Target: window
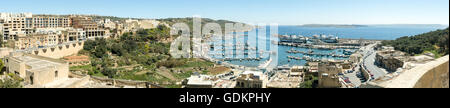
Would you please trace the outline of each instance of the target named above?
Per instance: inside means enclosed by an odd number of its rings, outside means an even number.
[[[34,82],[34,78],[32,74],[30,77],[30,83],[32,86]]]
[[[58,77],[58,71],[55,71],[55,77]]]

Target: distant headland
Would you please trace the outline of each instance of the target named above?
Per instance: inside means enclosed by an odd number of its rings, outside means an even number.
[[[368,25],[362,25],[346,24],[306,24],[304,25],[298,25],[301,27],[329,27],[344,28],[349,28],[364,27],[368,27]]]

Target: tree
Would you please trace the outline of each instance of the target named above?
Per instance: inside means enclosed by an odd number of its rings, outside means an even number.
[[[109,68],[105,68],[102,72],[102,74],[109,77],[110,78],[114,78],[115,75],[116,77],[117,70],[115,69]]]
[[[7,79],[3,80],[5,81],[1,80],[0,81],[0,88],[22,88],[22,86],[20,82],[9,78]]]
[[[3,43],[4,44],[3,40],[4,42],[3,36],[4,35],[0,34],[0,47],[4,47]]]
[[[395,40],[387,41],[383,41],[382,44],[384,46],[391,46],[395,47],[396,50],[399,50],[407,53],[411,55],[420,54],[421,54],[427,51],[434,52],[438,52],[436,53],[444,55],[448,54],[448,40],[449,28],[448,28],[444,30],[438,30],[414,36],[407,36],[401,37]]]
[[[309,76],[305,76],[305,78],[304,82],[299,85],[299,88],[316,88],[317,86],[317,84],[318,78],[312,75],[307,75]]]
[[[0,73],[3,73],[4,64],[2,60],[0,60]]]
[[[12,74],[8,75],[5,79],[2,79],[4,80],[0,79],[0,88],[21,88],[23,87],[21,83],[24,80],[18,76],[14,74]]]

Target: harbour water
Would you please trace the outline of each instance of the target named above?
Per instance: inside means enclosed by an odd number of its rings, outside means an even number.
[[[320,27],[312,27],[290,26],[279,26],[278,34],[283,35],[301,35],[309,37],[316,35],[322,35],[320,34],[338,36],[339,38],[358,39],[392,40],[404,36],[410,36],[428,32],[439,29],[444,29],[449,26],[380,26],[357,27],[353,28]],[[256,46],[266,46],[266,51],[274,51],[274,49],[270,49],[268,46],[273,43],[268,38],[275,38],[269,35],[269,31],[267,28],[267,33],[262,35],[253,35],[246,33],[236,35],[236,38],[230,39],[225,39],[225,41],[214,41],[210,43],[212,47],[209,53],[210,57],[223,60],[229,63],[249,67],[257,67],[269,59],[269,52],[261,51],[265,49]],[[279,45],[277,50],[278,54],[276,61],[279,66],[287,65],[291,66],[296,65],[303,65],[308,62],[304,58],[308,58],[316,60],[326,59],[341,60],[345,60],[349,57],[328,56],[318,55],[310,55],[302,53],[290,53],[287,51],[293,50],[303,52],[312,52],[315,54],[325,54],[344,55],[344,49],[339,48],[337,49],[314,49]],[[233,58],[254,58],[252,59],[231,59]],[[256,28],[253,32],[258,32]],[[292,59],[294,58],[301,58],[303,59]],[[212,39],[215,40],[222,40],[220,39]]]

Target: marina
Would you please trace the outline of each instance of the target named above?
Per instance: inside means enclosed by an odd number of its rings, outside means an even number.
[[[360,48],[359,43],[351,43],[350,45],[346,45],[339,42],[339,38],[325,35],[309,37],[301,36],[273,36],[280,41],[267,40],[269,36],[260,36],[256,37],[253,35],[244,35],[238,37],[232,38],[225,40],[210,40],[208,45],[209,49],[207,55],[211,58],[221,62],[226,63],[248,67],[261,67],[271,63],[276,58],[277,65],[286,65],[290,66],[295,65],[303,65],[309,62],[317,62],[333,60],[347,60],[354,51],[355,50]],[[278,53],[276,57],[271,57],[269,52],[274,52],[272,51],[267,51],[271,49],[258,48],[263,44],[270,44],[277,47],[277,53]]]

